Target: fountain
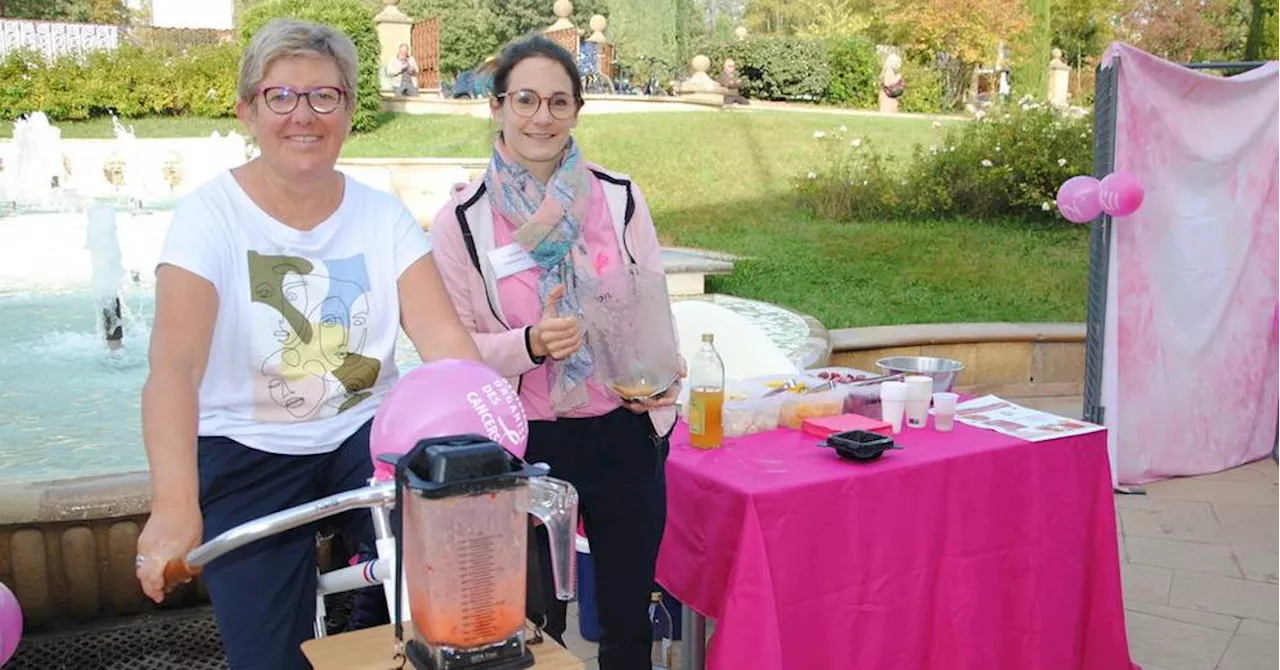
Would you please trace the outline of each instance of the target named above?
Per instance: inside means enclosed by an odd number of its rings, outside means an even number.
[[[116,209],[109,204],[96,204],[88,210],[87,247],[90,253],[92,265],[91,295],[97,311],[101,316],[102,330],[109,349],[117,350],[123,347],[123,317],[119,290],[124,274],[116,228]]]
[[[55,192],[60,187],[65,176],[61,156],[61,130],[51,125],[44,112],[36,112],[14,121],[13,146],[15,151],[14,168],[6,191],[14,201],[47,208],[52,202]]]

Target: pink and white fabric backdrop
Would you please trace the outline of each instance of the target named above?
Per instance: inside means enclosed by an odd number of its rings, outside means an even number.
[[[1270,455],[1277,429],[1277,337],[1275,318],[1278,301],[1278,161],[1280,157],[1280,65],[1274,62],[1231,78],[1199,73],[1123,44],[1113,44],[1103,61],[1118,69],[1115,170],[1133,173],[1145,187],[1146,199],[1137,213],[1113,221],[1102,393],[1110,435],[1114,477],[1122,483],[1143,483],[1168,477],[1215,472]]]

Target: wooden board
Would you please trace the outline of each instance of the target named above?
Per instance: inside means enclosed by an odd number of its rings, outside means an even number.
[[[391,670],[396,667],[393,663],[394,649],[394,627],[390,624],[382,626],[310,640],[302,644],[303,652],[316,670]],[[584,664],[567,650],[545,636],[544,641],[528,647],[536,658],[534,667],[538,670],[583,670]],[[405,668],[409,670],[411,666],[406,663]]]

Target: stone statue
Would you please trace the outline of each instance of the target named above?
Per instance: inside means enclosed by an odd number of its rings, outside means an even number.
[[[1069,84],[1071,68],[1063,59],[1063,51],[1059,48],[1053,48],[1051,52],[1052,57],[1049,66],[1049,76],[1047,96],[1051,103],[1058,106],[1065,106],[1069,104]]]
[[[905,91],[906,83],[900,73],[902,65],[900,57],[896,54],[890,53],[886,59],[879,78],[879,111],[887,113],[897,113],[899,109],[899,98]]]

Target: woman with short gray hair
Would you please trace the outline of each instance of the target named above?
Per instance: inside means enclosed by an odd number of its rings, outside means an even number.
[[[201,185],[177,205],[156,270],[156,299],[148,378],[143,391],[143,434],[152,480],[152,513],[138,541],[137,574],[145,593],[159,603],[165,596],[164,566],[204,541],[244,522],[327,495],[364,486],[373,472],[367,443],[374,411],[398,376],[393,350],[401,326],[424,361],[448,358],[480,360],[475,345],[455,313],[430,255],[427,235],[398,198],[356,182],[335,169],[355,108],[357,53],[350,39],[326,25],[277,19],[254,35],[242,57],[236,115],[261,149],[260,156]],[[299,646],[312,635],[316,593],[315,528],[304,527],[250,544],[213,561],[203,572],[231,668],[310,668]],[[345,539],[370,548],[373,534],[368,513],[351,512],[339,517]]]

